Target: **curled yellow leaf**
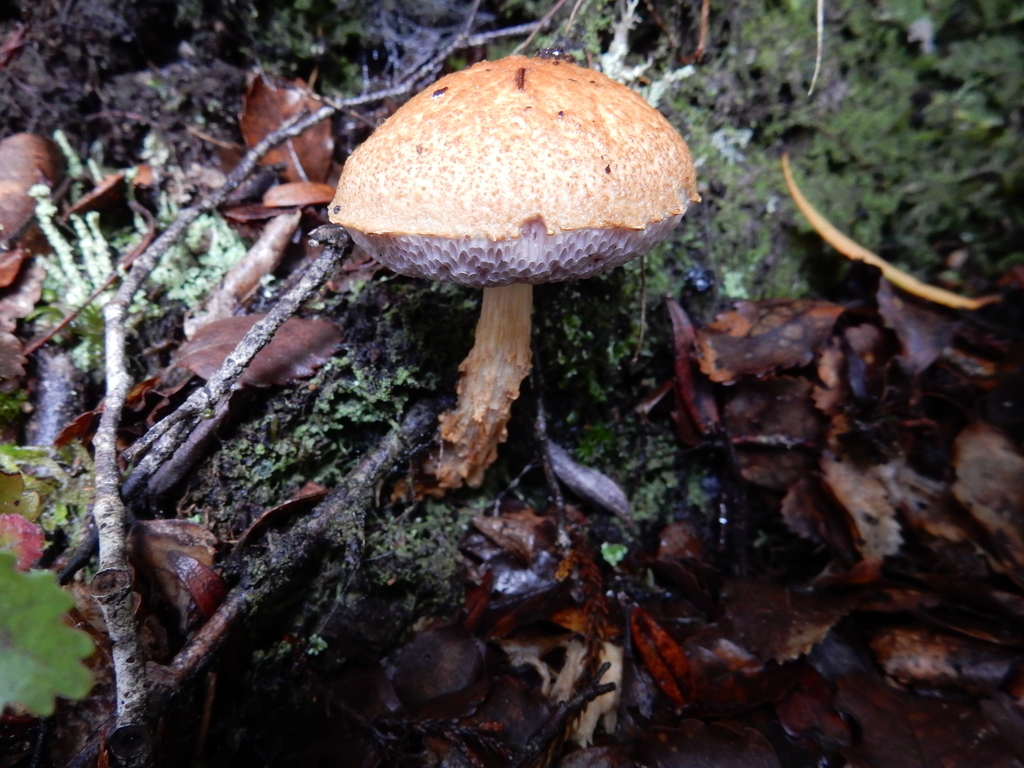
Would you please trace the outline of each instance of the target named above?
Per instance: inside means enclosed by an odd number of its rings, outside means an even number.
[[[849,259],[862,261],[878,268],[885,279],[910,294],[950,308],[973,310],[999,300],[999,295],[976,298],[965,297],[923,282],[895,267],[876,254],[860,245],[839,231],[812,206],[796,185],[791,172],[787,154],[782,154],[782,170],[790,194],[799,210],[826,242]]]

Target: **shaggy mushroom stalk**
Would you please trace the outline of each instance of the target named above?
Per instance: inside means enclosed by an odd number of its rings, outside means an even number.
[[[457,407],[441,416],[440,433],[443,442],[435,473],[441,488],[457,488],[464,482],[473,487],[481,485],[485,469],[497,458],[497,446],[506,439],[512,403],[518,398],[520,385],[531,369],[530,335],[533,285],[526,283],[484,288],[481,313],[476,329],[474,347],[460,366]]]

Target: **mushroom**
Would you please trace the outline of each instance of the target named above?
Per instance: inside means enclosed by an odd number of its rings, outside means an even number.
[[[440,417],[441,446],[433,471],[440,487],[478,486],[507,434],[506,425],[521,382],[531,368],[530,333],[533,283],[587,278],[646,252],[675,228],[690,202],[698,202],[693,164],[686,144],[669,122],[639,95],[598,72],[561,60],[513,56],[449,74],[408,101],[347,159],[330,210],[330,221],[344,226],[357,244],[379,262],[400,274],[483,288],[483,301],[473,349],[461,365],[457,407]]]

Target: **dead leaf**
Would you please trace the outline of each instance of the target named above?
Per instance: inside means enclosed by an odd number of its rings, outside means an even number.
[[[751,651],[764,661],[786,662],[808,653],[817,643],[821,642],[835,624],[856,606],[855,600],[836,596],[791,590],[764,579],[743,579],[727,582],[721,593],[727,616],[731,621],[737,637],[746,649]]]
[[[954,441],[954,454],[952,463],[958,477],[952,489],[956,498],[985,530],[988,535],[988,543],[995,558],[993,565],[1001,568],[1020,585],[1024,584],[1024,453],[1001,432],[982,422],[974,422],[963,429]]]
[[[846,350],[845,360],[848,386],[855,399],[862,402],[872,402],[879,397],[884,383],[883,376],[885,363],[888,359],[886,339],[881,329],[870,323],[863,323],[859,325],[846,328],[843,334]]]
[[[20,229],[34,213],[36,202],[27,192],[32,186],[42,183],[53,188],[63,173],[64,159],[54,141],[29,133],[17,133],[0,141],[0,238],[6,238]]]
[[[246,93],[239,122],[246,145],[249,149],[278,127],[282,122],[304,110],[313,113],[323,105],[320,101],[312,97],[302,80],[288,81],[260,74],[253,77]],[[328,174],[333,148],[333,138],[329,118],[309,128],[298,137],[286,140],[282,145],[268,152],[261,162],[266,165],[284,164],[286,169],[283,175],[287,182],[304,181],[323,182]]]
[[[126,187],[124,170],[106,176],[89,191],[80,198],[63,213],[62,220],[66,221],[71,214],[82,214],[89,211],[104,210],[123,200]]]
[[[752,444],[783,447],[817,447],[825,432],[825,421],[812,404],[812,385],[808,380],[789,377],[779,377],[761,380],[745,380],[737,383],[731,390],[723,412],[725,429],[731,440],[737,444]]]
[[[236,383],[236,387],[249,386],[261,387],[286,385],[296,379],[309,377],[328,360],[342,340],[342,335],[332,323],[322,320],[309,320],[292,317],[283,324],[267,346],[258,353]],[[254,324],[265,316],[257,314],[222,319],[203,327],[191,341],[182,346],[173,366],[186,368],[202,378],[208,378],[220,368],[224,361]]]
[[[137,521],[132,527],[129,537],[129,551],[136,565],[150,575],[161,594],[177,611],[182,631],[188,626],[194,600],[191,590],[197,588],[200,600],[208,607],[206,592],[217,588],[191,580],[197,570],[183,559],[186,558],[208,570],[213,567],[217,537],[203,526],[184,520],[168,519]]]
[[[1001,686],[1019,660],[1019,655],[1014,651],[987,643],[937,631],[923,626],[894,626],[876,631],[869,639],[869,645],[887,674],[904,684],[928,688],[958,688],[975,695],[992,693]]]
[[[781,492],[785,491],[801,478],[815,471],[816,459],[812,452],[796,448],[777,448],[766,446],[746,445],[737,447],[736,452],[738,468],[742,477],[747,481],[758,486]]]
[[[899,464],[863,465],[848,455],[837,455],[825,450],[821,458],[821,467],[825,484],[847,512],[853,527],[854,545],[864,559],[879,558],[897,553],[903,542],[900,525],[888,491],[893,482]]]
[[[611,512],[628,524],[632,524],[631,508],[625,493],[616,482],[596,469],[582,465],[573,460],[569,453],[554,442],[549,440],[547,445],[552,467],[558,478],[579,497],[606,511]]]
[[[0,290],[0,379],[19,379],[24,376],[27,359],[23,354],[24,345],[13,333],[18,321],[32,312],[42,293],[42,286],[45,275],[43,268],[33,260],[24,263],[15,281],[6,288]]]
[[[28,33],[28,26],[20,22],[15,22],[14,26],[0,45],[0,71],[3,71],[17,55],[23,47]]]
[[[673,332],[674,380],[677,399],[683,406],[672,415],[681,431],[680,438],[687,444],[697,444],[696,436],[690,437],[690,425],[695,426],[698,433],[703,436],[711,435],[719,429],[719,415],[717,405],[707,381],[697,375],[694,366],[694,345],[696,334],[689,318],[680,305],[667,296],[665,302],[671,320]]]
[[[894,330],[901,343],[902,351],[899,357],[906,371],[912,375],[919,374],[928,368],[951,342],[958,323],[942,314],[906,300],[895,290],[889,281],[881,279],[877,294],[878,310],[887,327]]]
[[[879,269],[887,280],[914,295],[945,306],[962,309],[975,309],[999,300],[999,296],[991,296],[974,299],[960,296],[951,292],[927,284],[896,268],[878,256],[841,233],[816,210],[811,205],[797,187],[790,171],[788,156],[784,154],[782,158],[782,170],[790,194],[798,208],[824,240],[849,259],[865,262]]]
[[[812,361],[814,354],[828,338],[835,322],[844,309],[840,306],[819,301],[778,299],[759,302],[738,301],[734,311],[719,315],[715,322],[697,332],[696,349],[701,370],[714,382],[732,383],[744,375],[764,375],[775,370],[806,366]]]
[[[0,251],[0,288],[5,288],[12,284],[19,273],[24,260],[30,255],[27,251],[21,248],[14,248],[8,251]]]
[[[780,701],[775,704],[775,710],[783,727],[791,737],[816,735],[828,746],[848,745],[852,738],[851,728],[840,716],[834,707],[834,696],[826,680],[809,663],[804,665],[796,686]]]
[[[681,647],[648,613],[638,606],[634,606],[630,616],[631,637],[634,645],[658,688],[676,705],[685,706],[694,699],[694,686],[689,660]]]
[[[273,186],[263,195],[262,204],[268,207],[285,207],[315,205],[325,205],[333,199],[335,191],[333,187],[319,182],[310,182],[296,181]]]
[[[275,270],[282,258],[301,218],[299,210],[278,215],[267,223],[258,240],[250,247],[245,256],[232,266],[219,285],[207,298],[200,309],[185,320],[184,329],[186,338],[192,339],[201,328],[215,321],[232,316],[236,308],[246,302],[259,287],[261,279]]]
[[[410,710],[432,717],[456,717],[466,715],[482,701],[488,689],[487,677],[484,673],[484,645],[460,627],[447,628],[421,631],[397,651],[388,670],[392,684],[402,704]]]

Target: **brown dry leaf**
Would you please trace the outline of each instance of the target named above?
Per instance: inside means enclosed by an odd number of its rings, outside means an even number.
[[[1000,431],[984,422],[974,422],[963,429],[954,441],[954,454],[952,463],[958,477],[952,489],[956,498],[985,530],[989,536],[988,544],[995,556],[994,566],[1004,571],[1020,585],[1024,584],[1024,453]]]
[[[488,682],[484,666],[484,644],[458,626],[420,631],[396,652],[389,667],[389,677],[400,700],[407,709],[431,717],[454,717],[465,716],[479,705],[487,692]]]
[[[133,561],[150,575],[162,595],[177,610],[183,630],[188,624],[191,604],[195,604],[204,615],[210,615],[225,594],[223,582],[212,569],[217,539],[206,527],[184,520],[171,519],[139,521],[132,527],[129,538],[129,546]]]
[[[296,181],[273,186],[263,195],[262,204],[268,207],[285,207],[313,205],[325,205],[332,200],[335,192],[334,188],[324,183]]]
[[[849,529],[842,516],[826,496],[817,477],[806,475],[789,487],[781,503],[780,513],[789,530],[801,537],[817,543],[827,543],[833,552],[840,556],[847,563],[857,560],[857,554],[853,547]]]
[[[239,122],[246,146],[250,148],[279,127],[282,122],[304,110],[314,112],[322,106],[320,101],[312,97],[302,80],[290,82],[260,74],[253,77],[246,93]],[[262,162],[266,165],[286,164],[284,175],[286,182],[305,181],[322,182],[326,179],[333,150],[333,140],[330,120],[324,120],[267,153]]]
[[[833,626],[856,606],[855,599],[790,590],[764,579],[743,579],[727,582],[721,595],[728,615],[743,646],[764,661],[787,662],[807,653],[826,636]]]
[[[719,315],[715,322],[697,332],[696,348],[701,370],[714,382],[731,383],[744,375],[763,375],[778,369],[801,367],[811,363],[815,353],[828,338],[835,322],[844,309],[840,306],[819,301],[779,299],[759,302],[738,302],[734,311]]]
[[[236,382],[236,387],[249,386],[263,387],[285,385],[296,379],[309,377],[328,360],[342,340],[342,334],[332,323],[322,320],[309,320],[292,317],[281,326],[268,345],[259,352]],[[265,316],[259,314],[221,319],[201,329],[192,340],[182,346],[172,367],[184,367],[203,378],[208,378],[220,368],[224,361],[254,324]]]
[[[90,211],[104,210],[123,199],[125,188],[125,171],[120,171],[106,176],[87,193],[80,198],[64,212],[62,219],[66,221],[68,216],[75,214],[80,214]]]
[[[1022,763],[1013,756],[1011,747],[981,712],[963,703],[911,695],[865,677],[849,675],[838,679],[837,709],[853,717],[859,725],[859,740],[843,753],[855,766],[870,768],[1022,768]]]
[[[821,467],[825,484],[837,500],[847,512],[853,527],[854,544],[861,556],[866,559],[879,558],[897,553],[903,542],[900,525],[889,492],[899,465],[895,463],[863,466],[848,455],[840,456],[826,450],[821,456]]]
[[[894,329],[903,349],[899,357],[906,371],[913,375],[923,372],[937,359],[951,342],[958,323],[939,312],[925,308],[904,299],[888,280],[881,279],[877,293],[878,310],[887,327]]]
[[[63,173],[64,162],[63,157],[55,143],[48,139],[29,133],[17,133],[0,141],[0,238],[8,237],[22,226],[34,212],[36,201],[26,193],[31,187],[40,183],[46,184],[53,188]]]
[[[825,420],[812,404],[812,384],[805,379],[779,377],[763,380],[743,380],[732,388],[723,413],[726,431],[734,443],[787,447],[817,447],[825,433]]]
[[[0,288],[5,288],[11,285],[17,277],[24,261],[29,255],[27,251],[21,248],[14,248],[8,251],[0,251]],[[0,237],[2,237],[2,232],[0,232]]]
[[[880,629],[870,637],[869,644],[878,661],[889,675],[904,684],[932,688],[956,687],[974,695],[993,693],[1001,686],[1019,660],[1019,655],[1010,649],[983,642],[936,631],[923,626],[897,626]]]
[[[219,285],[205,300],[201,309],[185,320],[184,329],[186,338],[192,339],[199,329],[215,321],[232,316],[235,309],[246,302],[257,289],[262,278],[275,270],[281,260],[301,218],[299,210],[278,215],[267,223],[258,240],[250,247],[245,256],[232,266]]]
[[[471,519],[474,527],[502,549],[511,553],[524,564],[530,563],[539,549],[546,550],[552,548],[554,537],[553,519],[540,515],[533,508],[527,507],[522,509],[502,510],[502,514],[498,517],[478,516]]]
[[[812,452],[799,449],[792,449],[753,445],[745,445],[736,448],[737,463],[742,477],[749,482],[758,486],[781,492],[785,491],[801,478],[815,472],[817,461]]]
[[[639,764],[652,768],[780,768],[780,762],[770,742],[756,729],[735,723],[715,722],[708,724],[696,719],[684,719],[678,729],[656,728],[637,743],[637,759]]]
[[[547,445],[552,467],[558,478],[579,497],[615,515],[628,524],[632,525],[631,507],[624,491],[613,479],[593,468],[582,465],[573,460],[569,453],[554,442],[549,440]]]

